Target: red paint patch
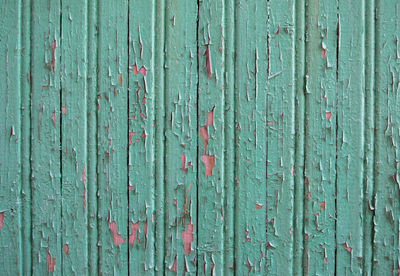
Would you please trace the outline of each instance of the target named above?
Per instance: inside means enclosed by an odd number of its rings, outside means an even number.
[[[68,244],[64,244],[63,249],[64,252],[67,256],[69,253],[69,245]]]
[[[119,74],[118,81],[119,85],[122,85],[122,74]]]
[[[1,229],[4,224],[4,212],[0,212],[0,231]]]
[[[124,242],[125,240],[118,234],[117,230],[117,226],[115,221],[109,223],[109,229],[110,229],[112,233],[112,237],[114,245],[118,246]]]
[[[321,49],[321,58],[325,58],[326,51],[322,46]]]
[[[321,211],[325,209],[326,205],[326,202],[324,201],[320,203],[320,209]]]
[[[347,245],[347,243],[343,243],[344,248],[350,253],[352,252],[352,248]]]
[[[206,153],[206,149],[208,144],[209,138],[207,126],[201,126],[200,129],[200,135],[202,139],[203,145],[204,154]]]
[[[55,62],[55,53],[56,45],[56,41],[54,40],[51,45],[51,56],[52,54],[51,63],[51,71],[54,72]]]
[[[54,125],[55,126],[56,125],[55,120],[55,113],[54,110],[51,117]]]
[[[136,242],[137,244],[139,243],[139,239],[138,235],[139,231],[139,224],[138,222],[134,223],[132,221],[130,226],[131,230],[131,234],[129,236],[129,242],[132,248],[136,238],[137,238]]]
[[[247,242],[251,241],[251,238],[248,237],[249,231],[247,230],[245,230],[245,239]]]
[[[133,68],[132,70],[134,75],[137,75],[138,74],[137,65],[135,64],[134,63]]]
[[[66,114],[66,107],[64,106],[62,106],[62,114]]]
[[[212,110],[208,112],[207,116],[207,120],[206,125],[209,126],[213,125],[213,116],[214,108],[215,108],[214,106]]]
[[[145,246],[144,246],[146,250],[147,244],[147,227],[148,225],[147,218],[144,225],[144,231],[143,229],[144,233],[145,241]]]
[[[190,219],[187,225],[186,230],[182,230],[182,239],[184,247],[184,252],[186,255],[191,253],[191,244],[193,241],[193,224],[192,226]]]
[[[331,112],[326,112],[326,120],[329,121],[331,117]]]
[[[273,121],[269,121],[268,124],[271,126],[273,126]]]
[[[202,155],[201,157],[201,161],[202,161],[205,167],[205,176],[208,177],[210,175],[212,175],[212,171],[215,165],[215,157],[212,155]]]
[[[54,272],[55,262],[56,264],[55,259],[56,258],[51,259],[51,257],[50,253],[47,253],[47,258],[46,256],[47,264],[47,270],[51,272]]]
[[[256,209],[262,209],[262,205],[256,203],[255,206]]]
[[[169,267],[171,268],[169,268],[172,272],[173,270],[176,274],[177,270],[177,267],[176,256],[175,256],[173,265]]]
[[[139,69],[139,72],[144,76],[146,76],[147,69],[143,66]]]
[[[181,164],[182,172],[185,173],[185,168],[186,158],[184,153],[182,153],[181,158]]]
[[[86,167],[84,166],[81,176],[81,180],[86,186]]]
[[[211,75],[211,63],[210,58],[209,45],[205,45],[205,51],[203,56],[207,57],[206,58],[206,62],[205,65],[207,73],[208,78],[210,79]]]
[[[135,135],[135,132],[131,131],[130,133],[129,131],[129,147],[132,143],[132,136]]]

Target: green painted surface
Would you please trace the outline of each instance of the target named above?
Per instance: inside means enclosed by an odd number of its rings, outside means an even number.
[[[399,143],[400,123],[399,2],[394,0],[290,0],[286,1],[226,0],[174,1],[170,0],[66,1],[22,1],[0,0],[1,23],[0,35],[0,266],[4,275],[155,275],[397,275],[400,270],[400,204]]]

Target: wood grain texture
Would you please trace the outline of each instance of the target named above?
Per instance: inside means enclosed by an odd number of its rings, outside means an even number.
[[[396,275],[400,272],[399,126],[399,38],[400,2],[392,0],[263,0],[200,0],[196,1],[150,0],[84,1],[0,0],[0,193],[0,274],[11,275],[232,275]]]

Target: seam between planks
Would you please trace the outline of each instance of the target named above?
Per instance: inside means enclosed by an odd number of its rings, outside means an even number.
[[[199,245],[198,241],[199,225],[199,184],[200,186],[199,179],[199,144],[197,140],[196,153],[196,275],[198,275],[198,271]],[[197,8],[196,31],[196,44],[197,56],[196,54],[197,70],[196,99],[196,117],[197,121],[196,130],[197,134],[200,128],[199,115],[199,34],[198,36],[199,28],[199,14],[200,0],[197,0]]]
[[[129,161],[130,157],[129,148],[129,142],[130,122],[129,118],[130,112],[130,83],[129,68],[130,56],[129,52],[130,48],[129,49],[130,35],[130,4],[131,4],[130,0],[128,0],[127,20],[127,61],[128,59],[127,68],[127,115],[126,113],[127,119],[127,132],[126,134],[127,138],[126,151],[127,149],[126,164],[127,168],[126,172],[127,176],[127,184],[126,188],[127,202],[128,210],[126,220],[127,218],[126,235],[127,239],[125,240],[128,242],[127,249],[127,271],[130,276],[130,256],[129,239],[130,217],[130,199],[129,194],[130,176]],[[139,217],[138,220],[139,223]]]
[[[338,179],[337,175],[338,167],[337,169],[338,161],[338,142],[337,144],[338,137],[339,121],[338,123],[339,117],[339,110],[338,106],[339,98],[339,92],[338,94],[339,89],[338,84],[339,68],[340,34],[340,23],[339,4],[338,0],[336,0],[336,9],[337,7],[336,14],[337,18],[336,19],[336,73],[335,78],[336,76],[335,83],[336,96],[335,103],[335,143],[335,200],[335,209],[334,232],[334,248],[335,264],[333,270],[334,275],[338,274],[337,273],[337,261],[336,263],[337,255],[337,222],[338,216],[337,212],[338,208],[337,200],[338,192]]]

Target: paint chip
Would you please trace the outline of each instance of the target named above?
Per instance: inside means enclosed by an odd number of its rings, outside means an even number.
[[[208,177],[210,175],[212,175],[212,171],[215,165],[215,157],[212,155],[202,155],[201,157],[201,161],[202,161],[205,167],[205,176]]]
[[[54,272],[55,262],[55,258],[52,259],[50,253],[47,253],[47,258],[46,256],[47,264],[47,270],[50,272]]]
[[[182,239],[184,246],[184,253],[187,255],[191,253],[191,244],[193,241],[193,224],[192,226],[190,219],[187,225],[186,230],[182,230]]]
[[[111,230],[112,234],[112,238],[114,245],[118,246],[124,242],[125,240],[118,234],[117,230],[117,226],[115,221],[111,221],[113,222],[109,223],[109,229]]]
[[[139,242],[139,236],[138,238],[139,230],[139,223],[137,222],[135,223],[131,222],[130,227],[131,228],[131,232],[129,236],[129,242],[132,248],[135,241],[136,239],[137,245]]]
[[[3,225],[4,227],[4,212],[0,212],[0,231],[2,227]]]

